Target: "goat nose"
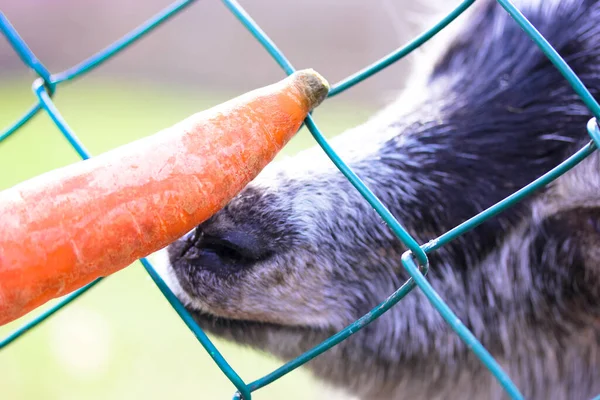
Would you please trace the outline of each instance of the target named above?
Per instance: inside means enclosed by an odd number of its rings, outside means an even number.
[[[266,259],[271,253],[261,238],[259,234],[243,227],[231,227],[217,229],[213,227],[200,225],[195,229],[194,233],[187,238],[187,246],[181,257],[196,268],[205,270],[222,275],[226,275],[249,268],[257,262]]]

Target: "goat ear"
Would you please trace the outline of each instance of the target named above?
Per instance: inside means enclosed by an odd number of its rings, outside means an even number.
[[[545,299],[536,311],[544,321],[552,320],[560,323],[560,329],[567,329],[567,323],[576,328],[594,327],[600,330],[600,283],[600,207],[589,205],[587,206],[574,206],[558,210],[532,226],[533,239],[531,243],[529,264],[533,283]],[[551,305],[544,312],[544,304]]]
[[[580,206],[561,210],[545,218],[541,223],[535,239],[533,252],[538,254],[537,265],[541,265],[540,274],[545,274],[552,270],[557,274],[562,275],[562,279],[565,285],[575,292],[584,292],[595,297],[600,301],[600,206]]]
[[[589,208],[581,212],[579,224],[581,224],[579,234],[581,238],[586,263],[600,274],[600,207],[593,208]]]
[[[600,273],[600,206],[590,206],[586,207],[580,207],[563,210],[550,217],[550,221],[556,223],[555,229],[562,229],[561,235],[573,237],[571,245],[579,248],[581,257],[586,266],[597,269]]]

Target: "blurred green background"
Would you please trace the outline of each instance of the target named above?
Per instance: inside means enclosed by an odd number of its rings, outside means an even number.
[[[0,398],[13,400],[48,399],[160,399],[171,398],[230,399],[235,390],[191,334],[138,263],[104,280],[104,281],[40,326],[0,352]],[[212,93],[195,91],[172,85],[160,87],[156,83],[86,79],[61,87],[55,98],[55,103],[66,120],[94,155],[164,128],[198,111],[209,107],[240,93]],[[0,190],[50,169],[78,161],[77,155],[45,113],[41,114],[0,145]],[[301,369],[257,392],[256,399],[313,399],[334,398],[334,394],[314,381]],[[279,361],[249,349],[216,340],[217,346],[240,375],[249,382],[280,366]],[[34,96],[29,89],[31,80],[17,77],[0,81],[0,127],[7,127],[33,102]],[[327,135],[331,136],[366,119],[370,113],[367,107],[333,101],[325,103],[318,111],[317,121]],[[292,154],[300,149],[313,145],[312,137],[304,128],[289,144],[281,154]],[[21,323],[31,318],[35,312],[0,329],[3,337]]]

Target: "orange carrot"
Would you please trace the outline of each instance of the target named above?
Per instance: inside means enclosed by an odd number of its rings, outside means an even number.
[[[326,97],[330,86],[320,75],[310,69],[295,73],[278,83],[255,90],[208,110],[198,113],[163,131],[87,160],[43,174],[0,193],[0,325],[10,322],[53,298],[67,294],[100,277],[109,275],[162,248],[188,232],[220,209],[257,175],[298,130],[307,114]]]

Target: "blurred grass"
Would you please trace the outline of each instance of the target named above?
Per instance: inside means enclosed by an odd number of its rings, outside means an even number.
[[[233,388],[164,299],[140,265],[136,263],[107,279],[37,328],[0,352],[0,398],[10,400],[53,399],[163,399],[167,398],[230,399],[234,392]],[[62,114],[92,154],[97,154],[165,128],[195,112],[205,109],[240,93],[205,93],[184,88],[162,87],[141,82],[98,81],[86,79],[59,89],[54,101]],[[78,161],[78,157],[45,113],[40,114],[0,145],[0,190],[9,187],[21,181],[51,169]],[[301,369],[255,393],[255,399],[321,399],[333,396]],[[268,356],[237,345],[216,340],[217,346],[238,373],[249,382],[280,366],[280,362]],[[20,78],[0,80],[0,130],[11,124],[34,102],[29,80]],[[316,114],[316,119],[323,131],[330,137],[365,120],[370,113],[366,108],[330,101],[321,106]],[[291,154],[314,144],[309,134],[304,128],[287,146],[281,154]],[[38,311],[0,328],[2,338]]]

